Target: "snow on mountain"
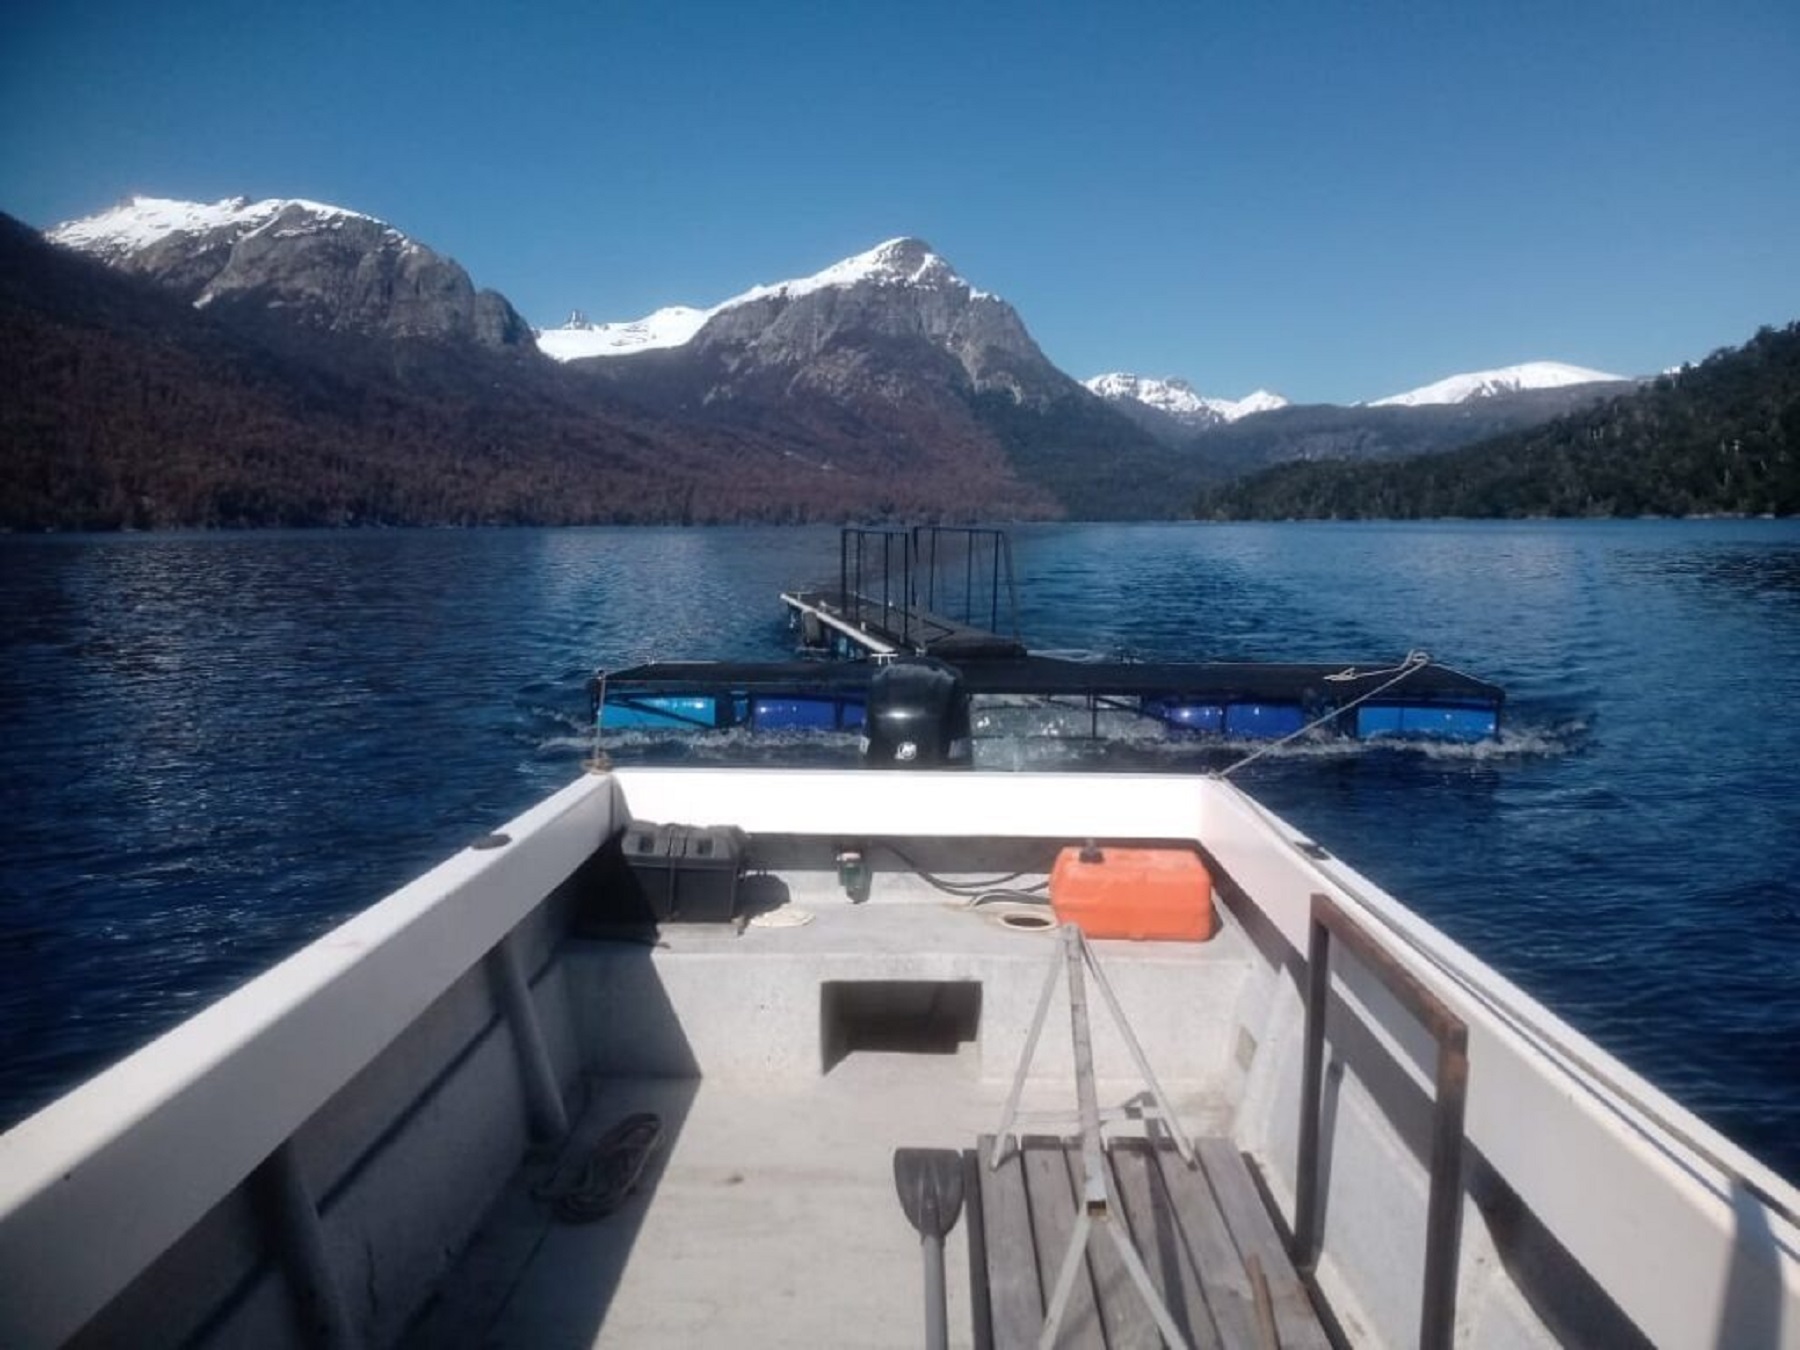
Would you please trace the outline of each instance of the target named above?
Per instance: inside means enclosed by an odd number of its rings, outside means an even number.
[[[993,298],[969,285],[921,240],[901,237],[841,261],[809,277],[758,286],[704,310],[681,305],[664,308],[637,320],[593,323],[577,313],[560,328],[540,330],[537,335],[538,348],[558,362],[596,356],[617,356],[643,350],[683,346],[714,316],[741,306],[771,299],[790,300],[830,289],[870,285],[958,291],[972,299]]]
[[[1272,411],[1289,406],[1289,400],[1279,394],[1259,389],[1239,400],[1211,398],[1204,400],[1208,406],[1222,415],[1228,423],[1253,414]]]
[[[1235,400],[1199,395],[1186,380],[1148,377],[1125,373],[1109,373],[1084,381],[1088,389],[1108,401],[1133,400],[1185,423],[1202,426],[1235,421],[1245,416],[1287,406],[1289,400],[1265,390],[1258,390],[1242,399]]]
[[[593,323],[578,311],[561,327],[538,331],[535,336],[538,349],[553,359],[564,362],[588,357],[618,355],[644,350],[684,345],[710,317],[712,311],[673,305],[634,321],[603,323]]]
[[[959,289],[975,299],[991,298],[968,284],[921,240],[901,236],[883,243],[866,252],[841,261],[809,277],[755,288],[718,306],[722,309],[771,297],[794,298],[827,289],[868,283],[880,286],[911,286],[925,288]]]
[[[241,196],[207,204],[138,196],[96,215],[60,225],[45,233],[52,243],[85,253],[117,269],[151,278],[199,309],[221,302],[267,313],[279,311],[285,320],[328,329],[475,342],[489,347],[512,348],[531,341],[529,328],[501,295],[477,289],[463,267],[370,215],[324,203],[292,198],[252,201]]]
[[[268,227],[292,210],[326,227],[352,220],[380,222],[361,213],[304,199],[269,199],[253,202],[243,196],[207,203],[135,196],[109,210],[54,227],[45,234],[52,242],[112,261],[142,251],[176,235],[196,235],[228,230],[234,240]]]
[[[1597,382],[1621,381],[1625,377],[1556,362],[1533,362],[1498,369],[1454,375],[1420,388],[1374,401],[1370,406],[1414,406],[1461,403],[1525,390],[1553,388]]]

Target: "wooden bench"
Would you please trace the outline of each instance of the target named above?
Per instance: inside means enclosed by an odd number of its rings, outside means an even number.
[[[1239,1152],[1225,1139],[1196,1140],[1197,1163],[1190,1168],[1169,1143],[1127,1138],[1112,1141],[1107,1148],[1110,1187],[1119,1209],[1108,1222],[1121,1222],[1188,1345],[1195,1347],[1265,1347],[1271,1343],[1262,1318],[1271,1312],[1276,1346],[1326,1350],[1330,1343]],[[970,1190],[970,1234],[976,1344],[1006,1349],[1036,1345],[1073,1226],[1082,1180],[1078,1143],[1027,1135],[997,1170],[990,1169],[991,1137],[984,1136],[967,1164],[979,1180]],[[1162,1344],[1154,1319],[1111,1241],[1096,1226],[1061,1325],[1058,1347],[1152,1347]],[[1267,1312],[1259,1316],[1253,1268],[1258,1266],[1267,1287]]]

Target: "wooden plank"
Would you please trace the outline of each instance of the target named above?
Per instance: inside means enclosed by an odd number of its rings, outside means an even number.
[[[964,1200],[964,1216],[968,1261],[973,1350],[993,1350],[993,1323],[988,1284],[986,1227],[982,1201],[982,1173],[985,1168],[985,1158],[974,1149],[964,1149],[962,1153]]]
[[[981,1136],[978,1142],[980,1188],[993,1345],[999,1350],[1035,1346],[1042,1327],[1045,1297],[1039,1281],[1021,1154],[1013,1150],[997,1170],[988,1167],[993,1136]]]
[[[1256,1254],[1266,1277],[1282,1347],[1297,1350],[1330,1350],[1327,1336],[1249,1174],[1247,1165],[1230,1141],[1212,1138],[1197,1141],[1196,1147],[1237,1249],[1245,1257]]]
[[[1189,1167],[1172,1147],[1155,1150],[1161,1177],[1198,1272],[1206,1305],[1226,1347],[1253,1347],[1259,1345],[1253,1293],[1239,1250],[1206,1175],[1199,1166]]]
[[[1024,1172],[1035,1241],[1039,1278],[1047,1303],[1052,1295],[1074,1231],[1076,1198],[1071,1186],[1061,1139],[1028,1136],[1022,1140]],[[1054,1344],[1059,1347],[1091,1347],[1104,1345],[1104,1331],[1098,1312],[1089,1260],[1082,1257]]]
[[[1203,1295],[1200,1280],[1172,1203],[1158,1173],[1148,1140],[1123,1138],[1112,1142],[1109,1157],[1117,1197],[1138,1253],[1188,1345],[1197,1350],[1221,1350],[1222,1342]]]
[[[1109,1174],[1106,1181],[1113,1204],[1110,1218],[1096,1223],[1088,1245],[1088,1257],[1106,1345],[1114,1349],[1145,1347],[1154,1350],[1162,1344],[1161,1334],[1139,1288],[1133,1281],[1111,1237],[1104,1230],[1103,1224],[1113,1224],[1129,1238],[1130,1228],[1116,1183]],[[1076,1203],[1079,1207],[1085,1186],[1083,1159],[1079,1146],[1063,1150]]]

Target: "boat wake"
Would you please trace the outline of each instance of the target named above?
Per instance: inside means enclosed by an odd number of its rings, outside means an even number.
[[[1365,740],[1322,734],[1269,748],[1266,740],[1195,735],[1171,730],[1152,720],[1125,713],[1102,713],[1095,736],[1094,721],[1086,710],[1006,708],[986,710],[972,720],[974,767],[999,772],[1098,770],[1165,772],[1218,772],[1261,750],[1263,760],[1292,764],[1406,759],[1447,764],[1494,765],[1556,758],[1581,752],[1591,735],[1587,722],[1576,719],[1504,727],[1499,737],[1472,743],[1396,738]],[[741,728],[713,731],[631,728],[605,732],[602,745],[610,759],[619,764],[793,767],[846,767],[861,763],[860,737],[855,731],[755,730]],[[537,741],[539,759],[572,762],[586,758],[595,747],[592,734],[560,731]]]

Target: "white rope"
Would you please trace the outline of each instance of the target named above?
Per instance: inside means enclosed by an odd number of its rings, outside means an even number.
[[[1225,779],[1238,770],[1387,690],[1429,664],[1432,660],[1427,652],[1414,648],[1398,665],[1374,671],[1358,672],[1355,667],[1322,677],[1327,681],[1344,682],[1387,675],[1392,677],[1346,703],[1337,705],[1294,731],[1259,748],[1215,774],[1216,778]]]
[[[1389,667],[1365,672],[1359,671],[1353,666],[1334,674],[1329,674],[1323,677],[1327,682],[1345,682],[1376,677],[1387,674],[1406,673],[1430,662],[1430,655],[1421,649],[1412,649],[1399,664]]]

